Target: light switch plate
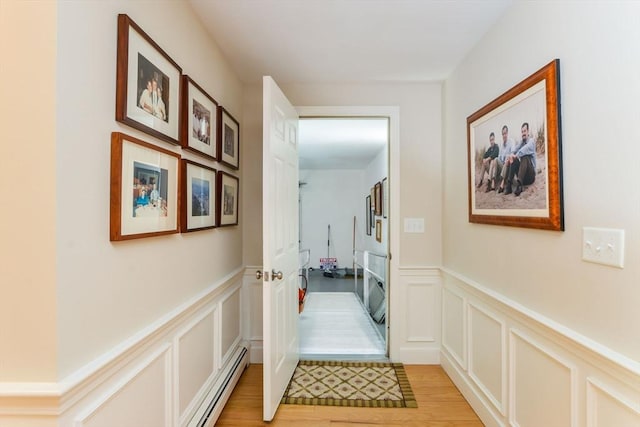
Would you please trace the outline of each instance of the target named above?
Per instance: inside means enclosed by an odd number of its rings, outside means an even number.
[[[623,268],[624,264],[624,230],[616,229],[608,229],[593,227],[583,227],[583,236],[582,259],[586,261],[606,265]]]
[[[404,233],[424,233],[425,229],[424,222],[424,218],[404,218]]]

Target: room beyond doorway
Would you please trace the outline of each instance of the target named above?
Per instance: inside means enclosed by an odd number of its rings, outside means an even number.
[[[300,331],[301,353],[306,353],[305,344],[309,344],[310,324],[317,339],[324,333],[325,353],[330,354],[387,356],[386,316],[388,305],[386,294],[388,282],[388,205],[384,202],[388,200],[389,117],[301,117],[299,130],[300,250],[309,250],[309,266],[315,270],[310,276],[310,312],[301,316]],[[368,340],[330,340],[329,336],[338,337],[355,333],[351,328],[359,324],[370,333],[370,341],[376,349],[356,345]],[[383,264],[363,277],[363,253],[377,255]],[[354,283],[353,274],[360,274],[360,291]],[[360,253],[360,265],[354,265],[354,253]],[[331,322],[338,317],[349,317],[349,321]],[[326,295],[335,292],[346,292],[352,295]],[[345,313],[345,307],[352,307],[352,313]],[[313,292],[325,293],[313,298]],[[360,314],[364,314],[365,323],[361,321]],[[343,330],[334,330],[338,326],[342,326]]]

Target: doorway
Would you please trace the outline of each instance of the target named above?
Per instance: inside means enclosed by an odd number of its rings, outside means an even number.
[[[307,116],[301,114],[299,125],[299,225],[301,285],[307,289],[304,307],[299,319],[300,353],[302,357],[325,358],[367,358],[382,359],[388,355],[388,346],[389,226],[389,116]]]

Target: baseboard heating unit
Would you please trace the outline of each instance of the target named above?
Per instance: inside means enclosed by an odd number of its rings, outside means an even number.
[[[248,364],[248,352],[246,347],[242,346],[237,349],[205,397],[202,403],[187,426],[190,427],[212,427],[221,413],[241,375]]]

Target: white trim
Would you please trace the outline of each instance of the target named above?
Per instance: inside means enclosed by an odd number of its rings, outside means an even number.
[[[620,367],[639,377],[640,375],[640,362],[631,359],[575,331],[512,300],[497,292],[487,288],[468,278],[462,275],[443,267],[442,271],[451,276],[461,281],[470,287],[489,297],[513,310],[519,314],[544,326],[563,336]]]

